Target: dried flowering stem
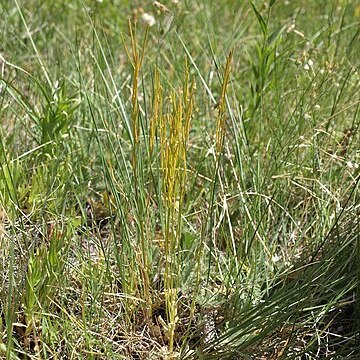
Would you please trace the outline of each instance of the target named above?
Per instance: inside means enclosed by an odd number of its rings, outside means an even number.
[[[145,53],[146,46],[148,35],[149,29],[146,30],[140,54],[137,45],[136,22],[134,28],[131,24],[131,21],[129,21],[129,26],[131,42],[132,49],[133,65],[133,75],[132,98],[132,130],[134,142],[134,150],[139,142],[140,127],[139,124],[139,113],[138,92],[138,88],[139,76],[142,66]],[[133,162],[136,161],[136,156],[133,156]]]
[[[162,117],[163,92],[163,90],[160,82],[159,73],[157,69],[155,69],[154,74],[154,94],[152,108],[153,106],[153,114],[150,120],[149,129],[149,147],[150,157],[152,156],[156,139],[156,130],[159,124],[159,122]]]
[[[231,51],[228,56],[225,68],[223,83],[222,82],[221,96],[218,105],[217,125],[216,128],[216,154],[219,155],[222,149],[223,145],[226,127],[226,91],[229,79],[231,67],[231,64],[233,52]]]
[[[137,226],[139,231],[140,243],[139,259],[138,261],[140,274],[142,281],[142,287],[143,291],[142,296],[145,301],[145,321],[150,322],[152,311],[152,301],[150,293],[150,284],[149,275],[150,271],[149,266],[149,262],[147,252],[148,248],[146,224],[146,207],[144,197],[144,193],[140,191],[139,174],[138,158],[140,142],[140,123],[138,93],[139,78],[143,63],[148,35],[149,27],[146,30],[142,46],[139,52],[137,45],[136,22],[134,28],[129,20],[129,29],[131,41],[132,53],[133,77],[132,96],[131,100],[132,104],[132,113],[131,117],[132,121],[132,133],[133,137],[132,156],[132,165],[134,177],[135,200],[137,204],[142,204],[137,207]]]
[[[154,127],[158,127],[159,141],[160,160],[163,177],[162,192],[162,197],[165,211],[164,220],[165,218],[164,238],[165,244],[163,249],[165,260],[164,283],[165,287],[164,291],[167,315],[167,323],[165,329],[169,342],[169,351],[173,352],[175,330],[178,319],[177,308],[180,267],[179,259],[178,258],[182,228],[182,209],[186,186],[186,168],[187,146],[189,135],[190,123],[193,111],[195,83],[193,79],[190,85],[188,69],[186,68],[184,79],[183,89],[172,93],[169,99],[171,104],[171,111],[163,116],[161,114],[162,96],[162,89],[160,85],[157,71],[155,74],[155,80],[154,85],[156,90],[154,95],[153,110],[154,114],[150,128],[150,148],[152,149],[155,133]]]

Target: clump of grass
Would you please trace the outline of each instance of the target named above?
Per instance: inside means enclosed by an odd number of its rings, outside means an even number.
[[[155,117],[158,121],[159,145],[160,161],[162,172],[162,199],[164,215],[164,228],[163,232],[164,240],[164,253],[165,263],[164,276],[165,300],[168,322],[166,326],[166,332],[169,339],[169,350],[173,353],[174,345],[174,335],[176,324],[179,320],[178,315],[178,293],[180,286],[180,256],[181,250],[180,241],[183,230],[183,203],[186,192],[187,153],[187,149],[190,127],[190,123],[194,106],[193,101],[195,85],[193,80],[189,85],[189,73],[186,67],[184,78],[183,91],[173,92],[168,99],[172,108],[170,113],[163,115],[157,113]],[[156,83],[156,89],[161,88]],[[158,76],[154,76],[157,82]],[[157,98],[162,99],[161,95]]]
[[[176,358],[226,359],[243,358],[356,358],[358,346],[359,249],[359,152],[359,86],[357,68],[358,15],[355,4],[335,1],[320,5],[308,1],[309,11],[299,2],[200,3],[128,4],[121,2],[123,11],[135,21],[126,24],[114,3],[57,4],[54,10],[59,16],[50,20],[47,1],[34,13],[34,0],[25,4],[4,2],[0,8],[7,13],[1,66],[0,185],[0,356],[12,358]],[[145,13],[154,15],[150,28],[136,18]]]

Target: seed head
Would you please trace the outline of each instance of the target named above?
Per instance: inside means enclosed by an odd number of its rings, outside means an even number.
[[[154,16],[150,14],[146,13],[143,13],[141,18],[144,23],[150,27],[154,25],[156,21],[155,20]]]

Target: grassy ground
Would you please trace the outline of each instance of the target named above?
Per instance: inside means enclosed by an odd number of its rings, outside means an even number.
[[[360,7],[355,0],[188,1],[184,0],[159,2],[115,0],[91,1],[9,0],[0,2],[0,95],[0,358],[12,359],[359,359],[360,197],[359,191],[360,137]]]

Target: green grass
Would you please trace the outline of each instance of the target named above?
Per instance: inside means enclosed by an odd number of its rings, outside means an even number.
[[[89,1],[1,1],[0,54],[0,358],[15,359],[358,359],[360,355],[360,237],[359,150],[360,140],[360,7],[355,0],[287,1],[162,1],[166,8],[152,2],[119,0]],[[149,28],[141,19],[144,12],[154,15],[156,23]]]

